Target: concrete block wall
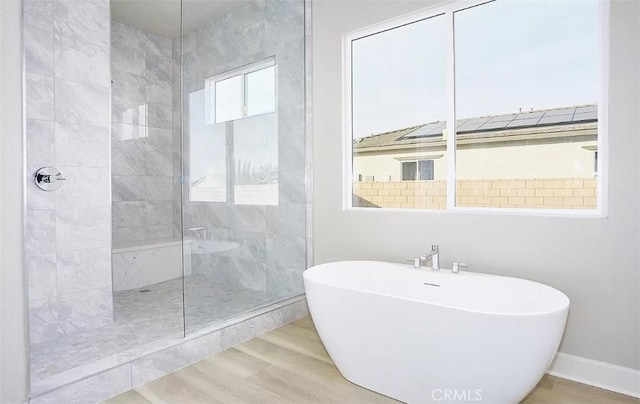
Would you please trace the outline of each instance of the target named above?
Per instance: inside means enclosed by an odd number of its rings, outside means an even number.
[[[461,180],[457,182],[457,207],[523,208],[542,209],[595,209],[597,205],[597,180],[578,178],[548,178],[546,179],[508,179],[486,180]],[[399,182],[360,182],[354,184],[354,194],[359,197],[375,205],[386,208],[427,209],[446,209],[447,198],[446,191],[446,181],[403,181]]]

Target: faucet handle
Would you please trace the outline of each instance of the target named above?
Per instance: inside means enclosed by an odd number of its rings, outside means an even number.
[[[452,273],[457,274],[459,273],[461,267],[462,268],[468,268],[468,265],[464,263],[460,263],[456,261],[453,261],[452,266]]]
[[[433,244],[432,247],[432,251],[434,252],[438,252],[439,250],[439,245],[437,244]]]
[[[419,257],[415,257],[417,258],[408,258],[407,257],[406,262],[413,263],[413,267],[416,268],[420,268],[421,266],[421,258]]]

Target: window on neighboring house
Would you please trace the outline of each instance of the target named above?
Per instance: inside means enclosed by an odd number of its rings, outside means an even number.
[[[417,172],[417,162],[413,161],[414,162],[403,162],[402,165],[402,180],[405,181],[412,181],[416,180],[417,176],[416,174]]]
[[[606,179],[606,155],[597,152],[608,133],[600,123],[607,113],[605,101],[607,80],[601,43],[608,35],[605,19],[608,1],[586,0],[578,2],[526,2],[505,0],[451,3],[344,35],[345,125],[349,155],[345,198],[348,207],[424,209],[457,209],[480,208],[569,212],[578,210],[604,214],[603,186]],[[357,183],[355,173],[369,171],[392,182],[430,180],[406,193],[393,197]],[[421,154],[443,156],[435,160],[419,159]]]
[[[428,180],[434,180],[434,160],[421,160],[419,161],[414,161],[402,162],[402,181]]]
[[[432,160],[423,160],[418,162],[419,177],[419,180],[433,180],[434,178],[434,161]]]

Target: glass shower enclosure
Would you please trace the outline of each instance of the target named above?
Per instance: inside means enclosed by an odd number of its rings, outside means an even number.
[[[302,273],[307,265],[307,177],[305,82],[305,2],[301,0],[172,1],[156,0],[25,0],[24,16],[26,76],[25,108],[27,169],[26,238],[34,240],[39,249],[28,244],[25,250],[28,266],[31,387],[33,397],[144,356],[189,337],[244,321],[273,305],[303,294]],[[62,180],[50,191],[35,187],[34,174],[42,166]],[[51,91],[50,111],[42,102]]]

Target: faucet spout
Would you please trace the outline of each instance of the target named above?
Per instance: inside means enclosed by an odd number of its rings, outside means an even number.
[[[434,244],[431,251],[423,254],[420,258],[422,262],[429,260],[431,260],[432,265],[431,266],[433,271],[438,271],[440,270],[439,261],[439,246],[435,244]]]

